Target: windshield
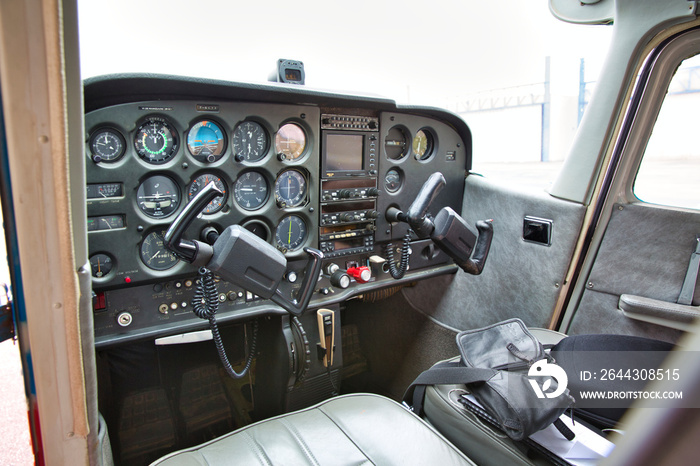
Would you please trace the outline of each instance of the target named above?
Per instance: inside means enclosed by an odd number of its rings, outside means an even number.
[[[170,74],[247,82],[266,82],[280,58],[303,61],[307,88],[376,94],[396,100],[400,104],[437,106],[459,113],[474,132],[474,170],[484,173],[494,164],[556,162],[564,159],[589,94],[585,84],[595,80],[610,39],[611,27],[566,24],[552,17],[546,0],[462,1],[447,0],[394,2],[362,0],[350,2],[307,1],[294,3],[279,1],[254,2],[106,0],[98,2],[83,0],[79,2],[82,78],[111,73],[142,72]],[[543,103],[550,104],[551,114],[545,119]],[[541,134],[551,134],[546,142]]]

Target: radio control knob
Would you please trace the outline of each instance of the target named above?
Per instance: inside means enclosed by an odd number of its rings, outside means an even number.
[[[346,272],[342,269],[338,269],[331,275],[330,280],[331,284],[336,287],[343,289],[347,289],[350,284],[350,278]]]
[[[373,187],[374,188],[369,188],[367,191],[367,195],[373,197],[378,196],[379,192],[379,191],[377,188]]]
[[[351,193],[350,190],[346,189],[342,189],[341,191],[340,189],[339,196],[341,198],[349,198],[351,197]]]
[[[378,218],[379,214],[379,212],[375,210],[372,210],[367,213],[367,217],[375,219]]]
[[[354,217],[352,214],[348,213],[345,213],[340,215],[340,220],[344,222],[354,221]]]

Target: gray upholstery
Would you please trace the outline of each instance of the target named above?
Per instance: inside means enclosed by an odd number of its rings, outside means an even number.
[[[437,464],[442,466],[474,464],[425,422],[392,400],[377,395],[357,394],[333,398],[307,409],[262,421],[243,428],[199,446],[170,454],[153,463],[153,465],[171,466],[248,464],[323,465],[359,465],[364,464],[387,465],[414,465]]]

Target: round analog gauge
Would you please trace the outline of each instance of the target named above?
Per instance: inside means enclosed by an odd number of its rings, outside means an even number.
[[[409,148],[407,135],[407,131],[401,126],[394,126],[388,132],[384,142],[385,148],[385,152],[388,158],[396,160],[402,158],[407,155]]]
[[[175,182],[169,178],[161,175],[156,175],[148,178],[142,182],[137,191],[137,205],[142,212],[150,217],[157,218],[167,217],[176,211],[180,203],[180,197],[179,190]]]
[[[92,158],[96,163],[101,162],[113,162],[119,159],[124,155],[126,146],[124,138],[120,132],[111,128],[102,128],[95,131],[89,138],[89,147],[92,154]]]
[[[187,147],[194,158],[201,162],[215,162],[221,158],[226,148],[226,143],[224,134],[220,126],[216,123],[210,120],[204,120],[196,123],[189,131],[187,137]]]
[[[293,123],[289,123],[282,126],[278,131],[275,138],[275,144],[277,153],[283,155],[286,160],[295,160],[301,157],[306,146],[306,136],[304,130],[298,125]]]
[[[191,182],[188,191],[188,200],[192,200],[200,190],[207,186],[210,182],[214,182],[218,189],[223,192],[224,196],[219,196],[210,202],[202,212],[204,214],[212,214],[217,212],[222,209],[226,200],[227,188],[225,182],[220,177],[208,173],[200,175]]]
[[[137,130],[135,136],[135,147],[138,155],[147,162],[157,164],[164,163],[171,159],[177,151],[178,147],[178,141],[177,134],[173,129],[170,124],[160,117],[151,117],[144,122]]]
[[[307,186],[306,177],[298,170],[292,169],[283,172],[279,175],[275,183],[275,196],[277,204],[281,207],[286,208],[295,207],[302,204],[306,198]]]
[[[234,155],[238,161],[256,162],[262,159],[266,155],[269,143],[267,133],[261,124],[251,121],[246,121],[237,126],[233,132],[232,143]]]
[[[270,234],[270,230],[268,226],[263,222],[259,220],[251,220],[241,225],[246,229],[265,241],[268,241]]]
[[[92,273],[93,278],[103,278],[110,273],[113,267],[113,261],[112,257],[106,254],[102,253],[98,253],[90,257],[90,261]]]
[[[398,169],[392,168],[385,174],[384,181],[386,191],[390,193],[394,193],[398,192],[402,185],[403,179],[401,174]]]
[[[424,129],[420,129],[416,134],[413,140],[413,149],[415,156],[416,160],[426,160],[432,155],[433,147],[433,137],[431,131]]]
[[[306,238],[307,232],[307,228],[306,224],[302,218],[292,214],[291,216],[285,217],[277,226],[275,234],[275,240],[277,247],[284,252],[296,250],[300,248]]]
[[[254,171],[249,171],[240,175],[236,181],[234,187],[234,197],[238,205],[245,210],[255,210],[261,207],[266,201],[268,197],[268,184],[265,178],[261,173]]]
[[[141,244],[140,251],[140,256],[142,261],[148,268],[159,271],[168,270],[178,263],[178,259],[173,252],[167,249],[164,243],[165,230],[161,231],[156,231],[152,232],[145,237]]]

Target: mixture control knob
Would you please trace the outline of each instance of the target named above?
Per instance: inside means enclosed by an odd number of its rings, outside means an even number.
[[[372,274],[370,268],[366,266],[362,266],[358,267],[352,267],[347,270],[348,275],[352,276],[359,283],[364,283],[368,282],[371,278]]]
[[[347,289],[350,284],[350,278],[346,272],[341,269],[337,269],[330,277],[330,281],[333,286],[343,289]]]

